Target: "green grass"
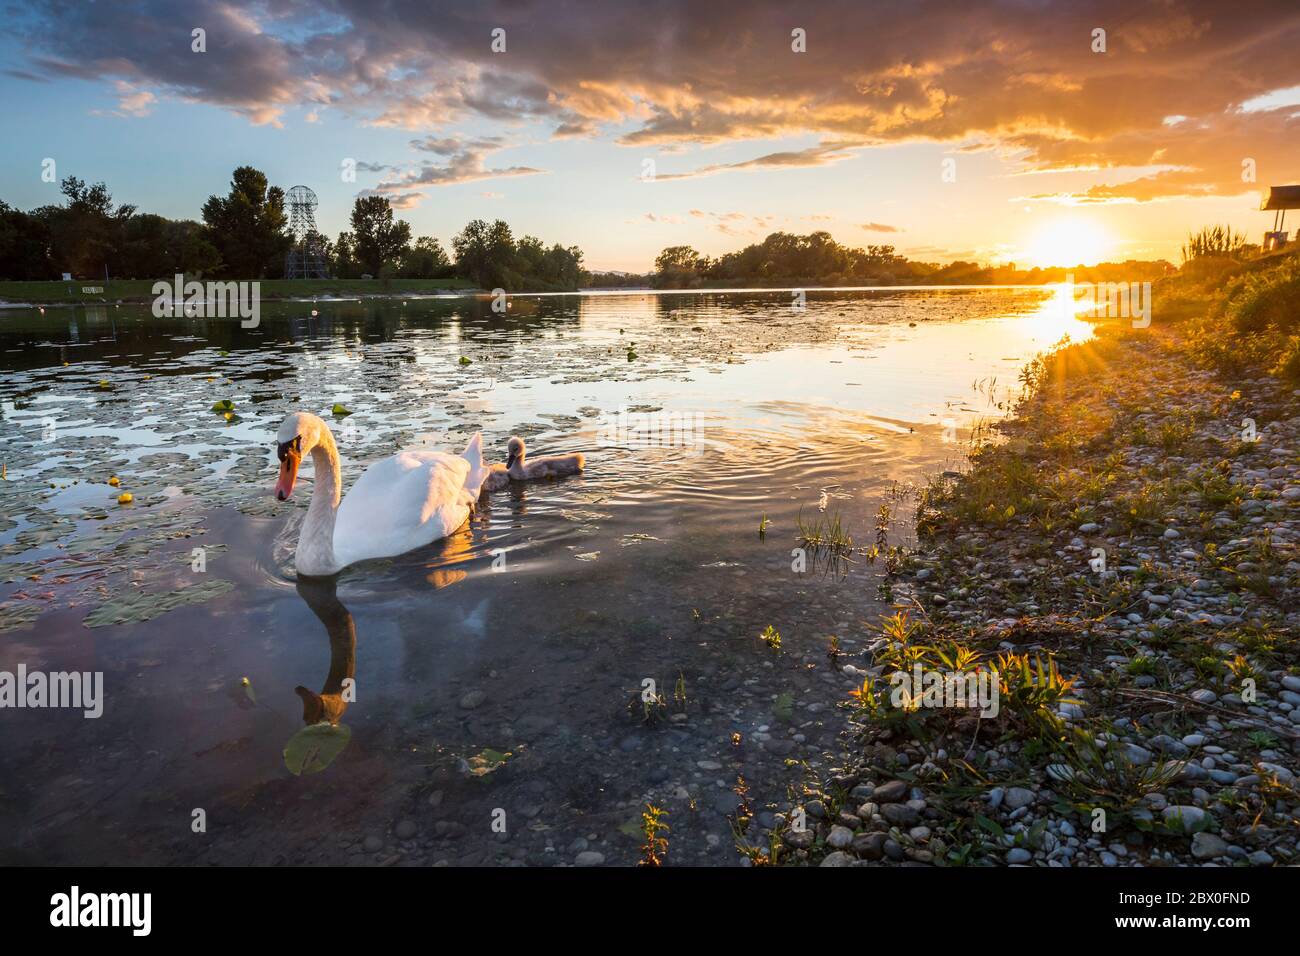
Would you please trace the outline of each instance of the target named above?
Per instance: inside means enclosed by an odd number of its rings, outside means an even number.
[[[139,301],[152,301],[154,280],[101,279],[75,279],[71,281],[0,281],[0,301],[44,303]],[[456,278],[434,279],[391,279],[259,280],[263,298],[287,298],[294,297],[433,293],[442,290],[469,290],[476,287],[470,280]],[[102,293],[85,294],[82,287],[97,287],[105,289]]]
[[[1201,363],[1233,374],[1252,368],[1263,368],[1291,382],[1300,382],[1300,253],[1292,251],[1285,255],[1261,257],[1244,263],[1248,270],[1224,282],[1200,317],[1188,323],[1188,352]]]
[[[797,539],[804,548],[816,552],[826,551],[833,555],[844,557],[851,555],[854,549],[852,537],[844,527],[841,516],[836,512],[828,516],[820,514],[811,522],[805,522],[801,508],[797,520]]]

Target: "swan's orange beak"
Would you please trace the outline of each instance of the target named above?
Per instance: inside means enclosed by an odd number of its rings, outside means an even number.
[[[293,492],[300,460],[299,454],[289,448],[285,453],[282,459],[279,474],[275,489],[277,499],[284,502]]]

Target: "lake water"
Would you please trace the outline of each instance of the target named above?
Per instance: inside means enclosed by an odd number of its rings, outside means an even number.
[[[834,763],[849,680],[826,657],[832,634],[853,661],[883,611],[877,563],[792,568],[798,521],[839,517],[857,545],[871,545],[881,503],[893,508],[890,544],[910,542],[911,487],[962,462],[972,427],[1007,412],[1023,362],[1062,339],[1090,334],[1047,289],[812,291],[800,311],[788,291],[514,296],[504,317],[476,298],[267,303],[255,331],[228,320],[156,319],[142,305],[0,310],[0,501],[0,671],[103,671],[104,711],[97,720],[72,710],[0,709],[0,863],[561,865],[595,851],[610,865],[637,861],[640,813],[647,801],[667,810],[670,864],[738,864],[729,818],[742,777],[759,822],[786,805],[810,772]],[[395,559],[354,565],[332,581],[297,585],[291,556],[311,488],[309,464],[294,500],[275,502],[274,432],[286,413],[303,408],[324,415],[340,442],[345,490],[369,462],[418,443],[457,451],[476,429],[499,461],[509,434],[526,436],[531,454],[585,451],[585,475],[488,494],[466,528],[448,540]],[[349,675],[356,690],[329,742],[307,739],[298,688],[334,693]],[[648,679],[666,702],[647,718],[641,695]],[[306,741],[315,772],[291,773]],[[228,398],[236,409],[230,421],[211,407]],[[759,637],[770,626],[781,634],[778,650]]]

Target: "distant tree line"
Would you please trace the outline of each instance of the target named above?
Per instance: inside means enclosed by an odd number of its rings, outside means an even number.
[[[280,279],[291,243],[284,191],[253,166],[236,168],[226,196],[211,195],[201,208],[201,222],[171,219],[138,211],[133,205],[115,204],[104,182],[90,185],[72,176],[61,181],[64,203],[23,212],[0,200],[0,280],[57,280],[65,271],[79,278],[163,278],[182,273],[195,278]],[[322,235],[312,237],[334,278],[466,278],[487,289],[562,291],[576,289],[585,279],[580,248],[554,245],[549,248],[532,235],[516,240],[506,222],[473,220],[453,239],[454,260],[435,237],[414,237],[409,223],[396,219],[388,197],[371,195],[356,198],[347,229],[333,241]]]
[[[995,284],[1060,282],[1070,273],[1079,281],[1111,281],[1158,278],[1174,268],[1166,261],[1148,262],[1103,263],[1093,266],[1017,269],[1016,265],[988,266],[966,261],[942,264],[913,261],[897,253],[892,245],[870,245],[863,249],[842,245],[824,230],[802,236],[781,232],[769,234],[763,241],[712,259],[687,246],[666,247],[655,260],[654,285],[663,288],[686,288],[718,284],[801,285]]]

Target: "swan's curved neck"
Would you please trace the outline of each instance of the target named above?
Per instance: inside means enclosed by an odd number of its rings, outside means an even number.
[[[337,510],[341,499],[341,480],[339,459],[336,444],[328,428],[322,428],[318,441],[311,450],[314,472],[313,482],[314,486],[309,508],[301,530],[295,561],[299,573],[315,576],[331,575],[339,570],[334,550],[333,540]]]
[[[526,479],[527,475],[526,466],[526,452],[522,451],[516,456],[507,473],[512,477],[516,479]]]

